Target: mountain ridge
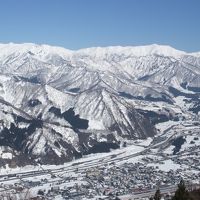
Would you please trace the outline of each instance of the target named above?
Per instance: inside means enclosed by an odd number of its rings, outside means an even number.
[[[85,48],[82,48],[75,50],[68,49],[64,47],[50,45],[46,44],[26,43],[14,43],[10,42],[12,43],[0,43],[0,49],[3,48],[16,48],[16,50],[23,49],[32,49],[43,48],[47,50],[47,49],[56,50],[60,50],[67,53],[71,53],[93,51],[101,51],[105,50],[112,51],[119,51],[119,52],[123,50],[136,50],[141,49],[141,52],[147,50],[147,54],[152,51],[152,52],[156,51],[159,53],[163,51],[166,52],[171,51],[175,52],[175,51],[180,54],[184,54],[193,55],[197,54],[197,56],[200,52],[188,52],[180,50],[168,45],[152,44],[147,45],[127,46],[117,46],[119,45],[113,46],[107,46],[101,47],[101,46]],[[59,51],[57,53],[59,52],[60,53]]]
[[[199,107],[200,75],[200,59],[184,52],[176,50],[168,46],[153,45],[138,47],[122,47],[92,48],[75,51],[69,51],[62,48],[44,45],[26,44],[28,45],[9,44],[0,46],[0,148],[5,145],[12,149],[14,157],[24,155],[37,159],[46,164],[55,162],[62,163],[92,152],[91,149],[95,149],[95,145],[107,145],[107,149],[120,147],[125,143],[130,143],[138,139],[154,138],[159,132],[155,126],[163,122],[189,119],[198,116]]]

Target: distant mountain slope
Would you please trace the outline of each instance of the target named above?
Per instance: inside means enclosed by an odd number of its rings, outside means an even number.
[[[91,152],[95,145],[102,145],[101,151],[112,148],[118,148],[122,143],[136,139],[143,139],[154,136],[157,131],[153,125],[162,121],[175,120],[183,120],[188,116],[197,115],[199,110],[200,74],[200,58],[198,53],[188,53],[174,49],[168,46],[153,45],[137,47],[118,47],[92,48],[73,51],[58,47],[52,47],[47,45],[25,44],[11,44],[0,44],[0,145],[2,150],[11,152],[17,165],[19,165],[19,159],[23,154],[26,162],[30,162],[29,158],[36,159],[43,163],[61,163]],[[9,158],[5,160],[10,164]]]

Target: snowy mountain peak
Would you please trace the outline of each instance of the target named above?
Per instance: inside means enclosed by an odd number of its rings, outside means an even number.
[[[82,54],[87,54],[97,57],[104,57],[107,55],[115,54],[124,55],[130,55],[139,57],[141,56],[154,55],[156,54],[157,55],[173,57],[179,57],[187,53],[183,51],[177,50],[169,46],[160,45],[154,44],[150,45],[142,46],[129,46],[125,47],[119,46],[101,47],[95,47],[78,50],[77,53]]]
[[[5,57],[14,54],[24,54],[29,53],[27,54],[35,55],[41,57],[46,56],[50,54],[57,54],[61,56],[68,56],[72,54],[72,51],[61,47],[51,46],[44,44],[40,45],[32,43],[14,44],[16,43],[10,43],[6,44],[0,44],[0,57]]]
[[[74,51],[58,47],[28,43],[24,44],[0,44],[0,146],[7,146],[20,155],[30,155],[44,163],[65,162],[83,154],[91,153],[93,147],[100,145],[103,140],[109,148],[118,147],[118,142],[128,141],[136,139],[143,139],[154,136],[157,132],[155,125],[164,121],[172,121],[183,120],[187,117],[190,119],[199,112],[200,70],[200,58],[175,49],[169,46],[153,45],[134,47],[96,47]]]
[[[199,57],[199,52],[195,53],[189,53],[182,51],[176,49],[170,46],[164,45],[160,45],[156,44],[141,46],[118,46],[98,47],[94,47],[76,50],[72,50],[66,49],[62,47],[50,46],[45,44],[37,45],[39,44],[29,43],[16,44],[14,43],[9,43],[7,44],[0,44],[0,57],[15,53],[31,53],[40,56],[45,56],[51,54],[57,54],[64,57],[78,56],[82,55],[84,56],[89,55],[90,57],[94,57],[98,58],[116,54],[120,55],[131,56],[135,56],[137,57],[151,55],[158,55],[162,56],[175,57],[175,58],[180,57],[184,55],[191,55]]]

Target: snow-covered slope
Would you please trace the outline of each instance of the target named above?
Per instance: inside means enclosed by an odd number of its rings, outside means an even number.
[[[40,160],[44,163],[64,162],[88,153],[119,147],[121,143],[136,139],[143,139],[153,136],[158,133],[154,125],[162,121],[173,120],[183,120],[188,117],[198,116],[199,107],[200,77],[200,58],[197,53],[187,53],[168,46],[153,45],[137,47],[102,47],[84,49],[73,51],[58,47],[52,47],[47,45],[25,44],[0,44],[0,146],[8,146],[16,160],[17,165],[20,156],[25,155],[26,160],[31,157]]]

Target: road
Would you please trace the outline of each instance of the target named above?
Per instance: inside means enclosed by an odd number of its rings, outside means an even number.
[[[122,200],[132,200],[149,198],[155,195],[156,189],[151,189],[153,190],[143,191],[142,191],[138,193],[129,194],[121,196],[118,197]],[[165,195],[170,194],[174,194],[175,190],[176,192],[177,187],[173,186],[168,186],[160,189],[162,196],[163,194]]]

